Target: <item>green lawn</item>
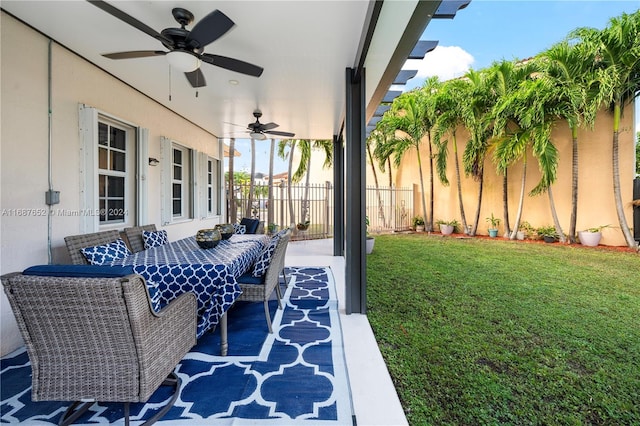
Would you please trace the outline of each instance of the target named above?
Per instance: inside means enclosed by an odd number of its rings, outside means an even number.
[[[479,239],[462,239],[414,234],[377,236],[374,252],[367,256],[368,298],[368,316],[410,424],[463,425],[495,424],[582,425],[590,424],[623,425],[640,424],[640,255],[568,246]]]

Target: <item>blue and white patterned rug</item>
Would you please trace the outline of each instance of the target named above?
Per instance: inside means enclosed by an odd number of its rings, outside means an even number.
[[[243,303],[229,311],[229,357],[219,357],[219,333],[207,333],[176,368],[182,383],[181,395],[174,406],[157,424],[185,426],[198,425],[351,425],[354,421],[348,377],[345,363],[334,281],[329,268],[309,268],[287,268],[289,283],[284,296],[284,310],[278,310],[276,301],[270,302],[273,320],[273,334],[268,335],[262,303]],[[45,425],[57,424],[68,403],[31,401],[31,369],[26,352],[23,348],[1,359],[0,369],[1,391],[1,423]],[[93,425],[114,423],[123,424],[123,404],[95,404],[75,424]],[[171,391],[161,387],[147,403],[131,405],[131,425],[138,425],[165,404]]]

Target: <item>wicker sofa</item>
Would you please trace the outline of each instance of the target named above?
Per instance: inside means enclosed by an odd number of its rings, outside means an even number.
[[[125,423],[128,424],[129,402],[146,402],[161,384],[174,386],[174,396],[165,407],[144,424],[150,424],[162,417],[171,407],[179,394],[180,381],[173,371],[177,364],[196,343],[196,297],[190,293],[182,294],[157,313],[153,311],[146,283],[139,275],[103,278],[45,276],[36,276],[13,273],[0,277],[26,346],[32,368],[32,400],[37,401],[84,401],[71,403],[60,424],[70,424],[94,403],[85,401],[125,402]]]

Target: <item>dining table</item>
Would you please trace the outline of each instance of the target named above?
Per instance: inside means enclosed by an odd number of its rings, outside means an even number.
[[[197,338],[219,325],[221,336],[221,355],[225,356],[228,350],[226,313],[242,292],[237,279],[251,268],[270,240],[268,236],[255,234],[233,234],[230,238],[221,240],[214,248],[204,249],[199,246],[193,236],[147,249],[113,261],[111,266],[132,266],[135,273],[140,275],[150,282],[157,284],[160,295],[160,305],[164,306],[183,293],[190,292],[197,296]]]

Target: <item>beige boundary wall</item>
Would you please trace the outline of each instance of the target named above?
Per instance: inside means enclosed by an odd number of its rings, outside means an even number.
[[[1,82],[0,209],[8,213],[0,218],[0,274],[19,271],[29,266],[48,263],[48,217],[37,213],[46,209],[45,193],[48,188],[48,61],[49,39],[2,12],[1,21]],[[148,156],[161,160],[161,137],[169,138],[187,147],[220,160],[218,139],[56,43],[52,44],[52,177],[54,189],[60,191],[60,203],[54,208],[77,212],[81,208],[79,112],[79,104],[85,104],[136,126],[149,129]],[[170,241],[195,234],[198,229],[211,227],[223,219],[217,216],[190,220],[163,227],[161,223],[161,196],[160,192],[161,166],[148,168],[147,221],[167,230]],[[63,237],[81,233],[81,219],[77,216],[54,216],[51,223],[52,235],[51,242],[53,263],[67,263],[68,259]],[[3,291],[0,296],[1,310],[1,355],[6,354],[22,344],[8,301]],[[33,209],[36,214],[19,216],[9,213],[21,209]]]
[[[592,227],[610,224],[611,228],[604,229],[601,244],[615,246],[627,246],[620,230],[616,212],[613,189],[612,154],[612,115],[603,110],[598,116],[593,131],[582,129],[578,133],[579,153],[579,166],[577,231]],[[552,187],[553,199],[563,232],[568,234],[571,206],[571,178],[572,148],[571,133],[566,123],[558,123],[552,133],[552,139],[559,152],[557,181]],[[628,105],[621,121],[619,144],[620,184],[627,224],[633,226],[632,206],[633,182],[635,175],[635,135],[633,127],[633,105]],[[537,161],[528,150],[526,176],[526,193],[524,201],[522,218],[535,227],[553,225],[549,198],[547,193],[532,197],[527,194],[539,183],[540,175]],[[478,234],[488,235],[486,218],[492,214],[503,219],[503,176],[497,174],[495,164],[488,158],[485,165],[483,196],[478,228]],[[449,163],[447,175],[451,185],[444,187],[435,174],[434,181],[434,218],[443,220],[460,219],[452,145],[449,140]],[[519,201],[523,168],[521,162],[508,169],[508,196],[510,225],[514,226]],[[397,186],[409,187],[420,182],[415,151],[406,154],[394,177]],[[461,169],[463,200],[467,224],[473,224],[476,213],[478,196],[478,183],[470,178],[466,178]],[[421,151],[428,204],[428,150],[425,137]],[[465,130],[459,130],[457,136],[460,163],[462,169],[462,154],[469,135]],[[415,204],[415,214],[422,214],[421,204]],[[501,221],[499,236],[504,233],[504,220]]]

